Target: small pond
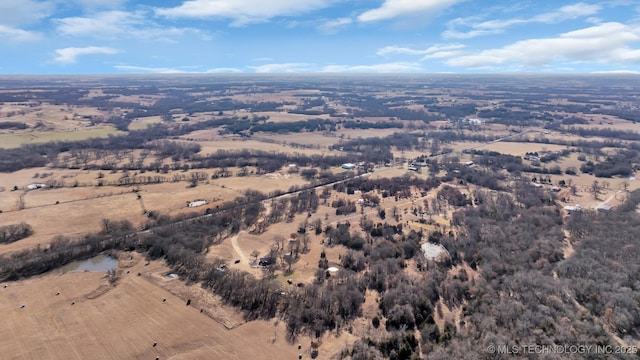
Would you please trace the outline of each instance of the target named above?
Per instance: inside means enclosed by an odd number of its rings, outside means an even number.
[[[118,264],[118,260],[110,256],[104,255],[99,255],[85,260],[79,261],[74,261],[52,271],[55,273],[64,273],[72,271],[81,271],[100,272],[104,272],[115,269]]]

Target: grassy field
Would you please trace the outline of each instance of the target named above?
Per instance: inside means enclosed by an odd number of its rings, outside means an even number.
[[[0,134],[0,147],[5,148],[16,148],[26,144],[43,143],[54,141],[66,141],[83,140],[91,138],[102,138],[107,137],[110,135],[122,135],[126,133],[109,126],[96,126],[98,127],[87,128],[70,131],[40,131],[13,133],[8,133]]]
[[[164,359],[249,359],[258,354],[267,359],[296,359],[298,354],[308,349],[309,341],[304,341],[306,349],[298,350],[296,344],[288,344],[284,338],[284,323],[260,321],[244,323],[234,310],[225,308],[213,299],[204,299],[185,307],[185,297],[199,291],[180,284],[179,280],[158,279],[168,270],[157,262],[145,267],[143,260],[120,269],[121,277],[116,286],[110,286],[102,273],[73,272],[60,275],[47,275],[11,284],[6,288],[0,288],[0,310],[4,316],[0,329],[0,351],[4,358],[55,359],[153,359],[157,356]],[[231,330],[223,325],[232,322],[235,327]]]
[[[163,122],[160,116],[150,116],[148,117],[136,118],[129,124],[128,129],[129,130],[140,130],[145,129],[150,125],[159,123]]]
[[[35,234],[29,238],[10,244],[0,245],[0,253],[48,243],[55,235],[79,235],[83,233],[100,231],[101,219],[130,220],[136,228],[147,220],[144,210],[153,210],[173,216],[192,212],[203,213],[207,207],[214,207],[243,194],[246,190],[251,189],[269,192],[281,189],[286,190],[292,186],[300,186],[306,183],[298,174],[278,173],[240,177],[233,177],[210,180],[195,187],[189,187],[187,181],[131,186],[96,186],[99,171],[65,170],[56,170],[45,179],[33,178],[33,174],[49,172],[44,168],[19,171],[12,174],[0,174],[0,184],[5,190],[0,193],[0,226],[26,221],[33,226]],[[48,179],[65,180],[69,187],[26,190],[28,183],[43,182]],[[206,206],[195,208],[187,208],[187,202],[202,199],[208,202]],[[103,179],[113,181],[120,177],[121,173],[114,174],[106,172]],[[175,174],[184,175],[181,171],[162,175],[170,178]],[[72,182],[77,181],[85,186],[71,187]],[[19,191],[10,191],[14,186],[19,186]],[[23,209],[19,209],[19,202],[22,197]],[[133,192],[134,188],[140,189],[138,193]]]
[[[559,151],[563,150],[567,148],[566,146],[551,144],[530,143],[526,143],[502,142],[495,143],[484,145],[477,148],[479,150],[490,151],[494,151],[499,152],[504,154],[508,154],[516,156],[524,156],[526,152],[530,152]]]
[[[246,149],[253,150],[258,150],[283,153],[298,153],[311,155],[314,154],[323,154],[330,153],[329,150],[321,148],[317,149],[296,148],[280,144],[253,140],[212,140],[208,141],[197,141],[201,146],[201,154],[209,154],[217,152],[219,150],[242,150]]]

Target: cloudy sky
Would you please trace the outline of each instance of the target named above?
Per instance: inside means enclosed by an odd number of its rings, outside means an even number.
[[[0,0],[0,74],[141,73],[275,73],[301,72],[358,73],[398,72],[431,73],[451,72],[458,73],[533,72],[558,73],[640,72],[640,0],[579,1],[551,0],[182,0]]]

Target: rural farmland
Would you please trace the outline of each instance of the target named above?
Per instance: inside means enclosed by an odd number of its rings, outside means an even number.
[[[636,253],[640,245],[640,179],[640,103],[637,77],[474,76],[426,75],[388,76],[201,76],[164,75],[128,77],[71,76],[63,79],[6,76],[0,91],[0,286],[0,352],[12,359],[252,359],[414,359],[489,358],[483,349],[498,344],[601,344],[630,350],[607,358],[633,359],[640,342],[640,299]],[[85,270],[68,270],[79,261],[95,266]]]

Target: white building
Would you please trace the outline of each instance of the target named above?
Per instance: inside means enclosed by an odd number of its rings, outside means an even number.
[[[207,204],[207,201],[203,200],[198,200],[190,202],[189,202],[187,206],[190,208],[202,206]]]
[[[580,212],[582,209],[580,205],[578,204],[574,205],[576,206],[569,206],[569,205],[564,207],[565,210],[570,214],[573,212]]]

